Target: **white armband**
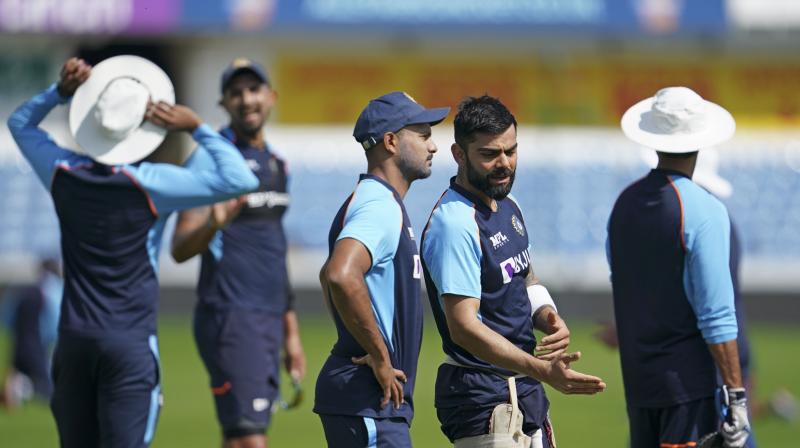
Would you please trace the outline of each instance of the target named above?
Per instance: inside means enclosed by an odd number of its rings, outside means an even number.
[[[558,311],[553,300],[548,291],[543,285],[535,284],[527,287],[527,292],[529,300],[531,304],[532,312],[532,317],[543,306],[547,305],[552,306],[554,310]]]

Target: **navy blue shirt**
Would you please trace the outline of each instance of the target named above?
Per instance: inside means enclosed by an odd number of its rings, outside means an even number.
[[[96,163],[89,158],[60,147],[38,125],[54,106],[67,101],[58,95],[56,85],[52,86],[24,103],[9,117],[8,126],[21,151],[53,198],[61,229],[61,248],[64,264],[64,295],[59,326],[59,332],[91,336],[124,335],[150,335],[155,333],[158,291],[157,258],[164,225],[169,214],[176,210],[204,205],[238,196],[256,187],[256,180],[234,147],[206,125],[199,126],[192,135],[209,156],[210,164],[191,170],[173,165],[143,162],[135,165],[108,166]]]
[[[665,407],[712,396],[716,386],[715,366],[707,345],[736,339],[737,331],[730,263],[730,221],[724,205],[681,173],[655,169],[647,176],[627,188],[617,200],[609,221],[608,252],[623,376],[628,405],[639,407]]]
[[[220,131],[224,137],[235,144],[259,182],[258,190],[247,195],[247,201],[236,218],[225,229],[218,231],[210,242],[208,250],[203,253],[200,277],[197,288],[200,305],[220,309],[228,308],[251,309],[279,313],[286,312],[291,294],[286,263],[287,243],[281,219],[289,206],[290,199],[287,188],[288,178],[286,163],[272,152],[268,146],[257,148],[238,143],[232,130],[227,128]],[[205,163],[202,159],[208,157],[206,152],[199,152],[187,161],[187,167]]]
[[[437,390],[436,407],[447,407],[495,404],[508,401],[508,386],[501,376],[510,376],[516,373],[492,365],[468,352],[452,341],[444,310],[444,295],[457,295],[480,299],[478,317],[482,323],[527,353],[532,353],[536,344],[530,301],[527,294],[526,279],[530,271],[531,260],[529,237],[520,208],[512,196],[496,201],[497,210],[493,211],[479,198],[457,184],[454,177],[432,212],[422,237],[421,248],[423,270],[430,303],[442,341],[443,351],[459,365],[493,373],[485,377],[486,383],[481,390],[471,387],[473,393],[457,394]],[[523,377],[517,381],[518,396],[525,396],[534,392],[540,394],[540,417],[534,421],[542,422],[548,406],[541,384],[533,378]],[[449,384],[449,391],[471,389],[455,384]]]
[[[410,423],[413,417],[413,392],[422,337],[422,310],[420,298],[421,266],[413,231],[400,196],[389,184],[376,176],[362,174],[355,190],[342,206],[333,221],[329,235],[329,249],[332,254],[336,242],[345,238],[355,239],[364,245],[370,253],[372,265],[365,277],[375,318],[389,352],[393,367],[402,370],[408,378],[404,386],[404,404],[397,410],[391,404],[380,410],[382,391],[369,366],[352,364],[351,357],[366,355],[365,351],[346,328],[334,306],[330,303],[338,338],[318,377],[314,411],[323,414],[359,416],[374,418],[399,417]]]

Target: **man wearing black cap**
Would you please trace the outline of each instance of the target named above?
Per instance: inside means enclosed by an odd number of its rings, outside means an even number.
[[[404,92],[393,92],[370,101],[355,123],[354,137],[365,151],[368,163],[367,174],[362,174],[354,191],[341,207],[333,222],[329,235],[330,256],[320,272],[322,288],[336,325],[338,338],[318,377],[314,411],[320,415],[329,447],[377,446],[386,447],[411,447],[409,429],[413,414],[412,398],[422,334],[422,311],[420,297],[421,266],[413,231],[402,201],[412,182],[430,176],[432,156],[438,150],[431,138],[431,127],[446,118],[449,108],[425,109]]]
[[[305,363],[286,265],[287,245],[281,220],[289,204],[286,165],[265,141],[262,128],[277,97],[262,66],[240,57],[233,61],[222,75],[220,102],[230,117],[230,125],[219,132],[237,147],[260,182],[258,190],[246,196],[215,205],[182,212],[177,223],[172,245],[172,255],[180,263],[202,253],[202,266],[197,289],[198,301],[195,313],[194,334],[198,349],[209,373],[218,419],[222,428],[225,448],[251,448],[267,446],[265,432],[269,425],[273,407],[278,397],[280,354],[283,346],[286,368],[297,388],[305,373]],[[186,165],[201,163],[206,154],[199,150]]]

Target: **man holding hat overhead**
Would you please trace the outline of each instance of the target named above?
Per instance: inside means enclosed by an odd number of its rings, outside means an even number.
[[[172,253],[177,262],[182,262],[197,254],[202,254],[202,265],[197,289],[198,299],[194,322],[195,341],[208,372],[226,448],[267,446],[265,432],[270,423],[273,406],[278,398],[280,355],[283,346],[286,369],[298,389],[305,372],[305,362],[286,264],[287,244],[281,220],[289,204],[287,165],[265,141],[262,128],[277,97],[262,66],[244,58],[237,58],[222,74],[220,103],[231,118],[229,126],[221,130],[221,134],[235,145],[259,181],[259,188],[249,195],[211,206],[180,212],[172,243]],[[185,165],[190,168],[209,156],[200,150]]]
[[[335,217],[329,235],[330,256],[320,272],[322,288],[336,326],[338,338],[318,377],[314,411],[320,415],[329,447],[379,446],[384,447],[411,447],[409,429],[413,414],[412,398],[422,334],[422,311],[420,297],[421,266],[413,231],[402,201],[412,182],[430,176],[432,158],[437,149],[431,138],[431,126],[438,124],[447,116],[449,108],[426,109],[404,92],[393,92],[371,100],[358,117],[353,135],[365,152],[368,164],[367,174],[361,174],[358,183]]]
[[[151,62],[135,56],[119,56],[101,62],[94,68],[74,57],[64,64],[59,82],[22,104],[7,121],[11,133],[33,170],[52,195],[60,225],[64,272],[64,296],[59,326],[59,338],[53,361],[54,394],[51,403],[62,447],[146,447],[151,442],[161,401],[156,332],[156,315],[158,294],[157,259],[163,227],[170,212],[233,198],[257,188],[257,181],[236,149],[185,106],[171,105],[175,98],[168,75]],[[143,162],[134,164],[159,146],[167,130],[189,132],[211,157],[207,166],[188,169],[171,165]],[[70,128],[84,155],[60,147],[38,125],[51,109],[71,99]]]
[[[649,174],[623,191],[617,200],[609,219],[607,249],[611,272],[616,320],[632,447],[671,446],[693,446],[703,435],[716,431],[719,425],[715,401],[715,390],[722,405],[722,423],[720,431],[728,447],[743,447],[749,434],[746,399],[739,363],[734,295],[730,266],[730,222],[726,208],[719,200],[692,181],[698,151],[727,141],[734,134],[735,122],[727,111],[685,87],[669,87],[631,107],[622,118],[622,131],[633,141],[657,151],[659,163]],[[724,383],[717,390],[717,369]]]

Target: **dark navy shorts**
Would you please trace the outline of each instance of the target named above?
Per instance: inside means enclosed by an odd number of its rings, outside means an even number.
[[[714,399],[710,397],[674,406],[662,408],[648,408],[628,407],[628,413],[630,429],[631,448],[647,447],[686,446],[693,446],[701,437],[718,429],[719,421]]]
[[[386,448],[408,448],[412,447],[409,430],[409,426],[404,418],[387,418],[375,419],[367,417],[319,414],[321,419],[327,443],[329,448],[371,448],[375,447]]]
[[[452,442],[462,438],[488,434],[492,412],[497,405],[509,402],[509,390],[507,380],[495,374],[474,369],[454,366],[444,363],[439,368],[436,380],[436,388],[435,405],[442,432]],[[523,415],[523,432],[529,436],[541,428],[545,447],[551,446],[546,442],[554,438],[548,415],[549,405],[543,386],[528,379],[518,379],[516,382],[518,405]]]
[[[235,309],[217,310],[200,306],[195,311],[194,334],[199,352],[209,374],[211,390],[214,397],[217,416],[226,439],[265,433],[270,423],[273,405],[279,395],[279,377],[280,355],[283,338],[283,316],[277,313]]]
[[[157,341],[155,336],[143,337],[123,337],[119,335],[110,335],[102,337],[89,337],[61,334],[54,354],[53,367],[54,390],[51,406],[56,423],[62,448],[84,448],[99,447],[132,448],[148,447],[153,437],[162,400],[161,396]]]

